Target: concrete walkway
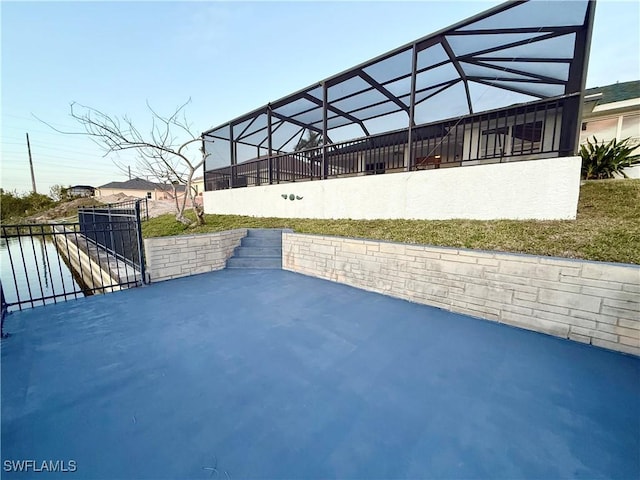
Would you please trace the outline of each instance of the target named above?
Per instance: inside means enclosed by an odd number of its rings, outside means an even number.
[[[2,341],[2,478],[29,478],[27,474],[7,474],[5,460],[76,461],[76,478],[477,478],[637,478],[640,473],[640,359],[427,307],[280,270],[225,270],[11,314],[5,324],[12,337]],[[70,474],[30,473],[35,478],[74,478]]]

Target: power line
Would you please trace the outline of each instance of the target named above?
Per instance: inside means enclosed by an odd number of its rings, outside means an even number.
[[[94,153],[87,150],[66,149],[66,148],[53,147],[45,145],[35,142],[31,142],[32,147],[37,147],[37,149],[44,149],[48,151],[63,152],[74,153],[86,155],[94,155]],[[21,143],[16,142],[8,143],[10,142],[0,142],[1,145],[18,145]],[[14,150],[3,150],[4,152],[9,153],[19,153]]]
[[[36,140],[36,142],[41,143],[48,145],[66,146],[74,142],[59,143],[53,142],[49,140],[41,140],[43,141]],[[16,136],[12,135],[2,135],[0,138],[0,143],[9,143],[4,140],[21,140],[21,137]],[[86,136],[87,143],[95,147],[95,148],[99,148],[94,142],[90,141]],[[71,139],[72,138],[79,138],[78,136],[72,137],[67,135],[63,138]],[[30,130],[31,133],[38,131]]]
[[[7,117],[26,120],[37,122],[38,124],[42,124],[44,123],[40,120],[34,117],[28,117],[10,114],[5,113],[3,112],[1,116],[3,117]],[[58,126],[56,127],[63,128],[75,128],[78,126],[71,126],[65,125],[55,122],[46,122],[51,125]],[[11,128],[17,128],[15,127],[8,127]]]
[[[58,167],[41,165],[37,165],[39,172],[49,175],[58,173],[68,175],[78,172],[85,174],[108,175],[112,175],[116,172],[121,172],[121,170],[116,167],[109,169],[74,168],[64,169]],[[16,173],[17,172],[25,172],[26,168],[15,168],[7,169],[3,168],[3,175]]]
[[[58,159],[65,160],[79,160],[81,159],[74,158],[70,158],[70,154],[69,156],[64,156],[54,155],[46,153],[42,153],[38,152],[39,156]],[[2,153],[8,153],[14,155],[24,155],[24,151],[20,152],[10,151],[6,151]],[[85,160],[87,156],[88,155],[85,155]]]
[[[106,167],[97,169],[89,168],[62,168],[49,165],[39,165],[36,158],[35,167],[40,171],[50,173],[60,172],[67,175],[77,171],[85,173],[108,174],[112,174],[115,172],[122,172],[122,170],[114,166],[113,168]],[[19,168],[2,168],[3,174],[7,173],[22,172],[28,171],[24,165]],[[126,172],[122,174],[126,176]]]

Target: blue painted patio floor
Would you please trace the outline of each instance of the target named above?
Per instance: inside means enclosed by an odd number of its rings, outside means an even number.
[[[582,478],[637,478],[640,473],[640,359],[415,304],[284,271],[226,270],[9,315],[5,328],[13,335],[2,343],[2,461],[23,459],[76,461],[78,478]]]

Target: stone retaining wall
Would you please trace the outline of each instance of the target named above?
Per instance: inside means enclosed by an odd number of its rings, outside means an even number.
[[[240,245],[240,241],[247,233],[247,229],[238,229],[218,233],[175,236],[168,237],[150,238],[144,240],[144,244],[147,269],[147,273],[151,282],[155,282],[223,269],[227,260],[232,254],[235,248]]]
[[[368,290],[561,337],[618,351],[640,355],[640,266],[614,264],[535,256],[383,242],[324,236],[283,233],[283,269],[335,281]]]

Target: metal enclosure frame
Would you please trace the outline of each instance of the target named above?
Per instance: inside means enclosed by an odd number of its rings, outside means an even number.
[[[316,132],[323,141],[316,154],[306,156],[310,179],[331,177],[328,152],[336,152],[345,139],[331,139],[343,129],[356,127],[362,134],[360,141],[400,129],[406,131],[404,171],[417,169],[415,143],[417,128],[454,118],[461,122],[487,111],[544,101],[561,101],[558,141],[552,153],[558,156],[573,155],[577,149],[581,111],[596,0],[582,0],[571,2],[550,2],[539,0],[517,0],[502,4],[428,36],[421,38],[261,107],[202,134],[203,147],[211,154],[205,166],[205,190],[217,189],[209,175],[219,169],[229,169],[229,187],[246,186],[244,180],[238,181],[236,165],[266,160],[266,175],[257,174],[255,184],[283,182],[279,158],[297,152],[296,145],[306,132]],[[213,142],[228,146],[228,154],[210,151]],[[447,107],[452,104],[464,105],[463,110],[448,114]],[[320,159],[320,168],[316,171],[311,157]],[[486,93],[496,103],[487,109]]]

